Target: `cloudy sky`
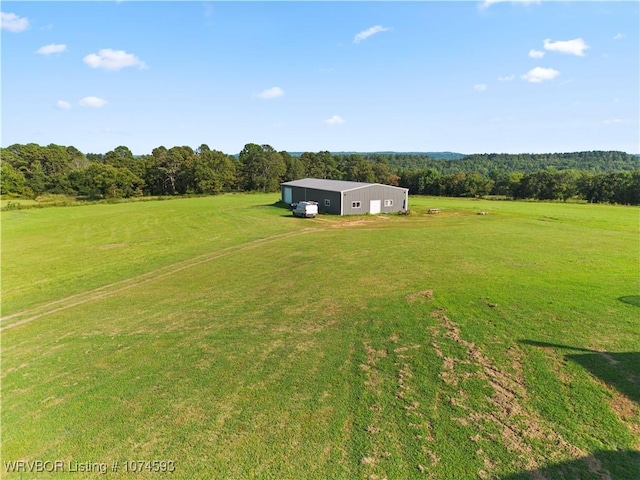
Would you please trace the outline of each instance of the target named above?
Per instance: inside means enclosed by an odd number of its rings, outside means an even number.
[[[475,2],[140,2],[2,2],[2,146],[21,143],[73,145],[84,152],[103,153],[124,144],[136,154],[150,153],[157,146],[208,144],[212,148],[235,154],[247,143],[269,144],[281,151],[429,151],[537,153],[594,150],[619,150],[639,154],[639,2],[555,2],[490,0]]]

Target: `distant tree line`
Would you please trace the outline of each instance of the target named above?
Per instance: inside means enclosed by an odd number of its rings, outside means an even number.
[[[432,168],[443,174],[451,174],[461,172],[476,172],[488,176],[494,171],[531,173],[551,168],[559,170],[576,170],[600,173],[640,169],[640,156],[614,151],[587,151],[585,152],[542,154],[475,154],[455,158],[453,154],[438,154],[438,159],[422,154],[406,154],[402,153],[380,154],[374,154],[369,156],[372,160],[379,159],[386,161],[392,168],[401,168],[411,170]]]
[[[442,175],[433,169],[405,172],[399,184],[409,188],[411,193],[460,197],[479,197],[489,195],[497,195],[515,199],[558,200],[581,199],[593,203],[612,203],[632,205],[640,205],[640,170],[599,173],[575,170],[558,170],[553,167],[532,173],[492,171],[488,176],[475,172],[462,172],[446,175]]]
[[[471,155],[458,158],[453,153],[437,161],[422,153],[333,154],[327,151],[292,154],[285,151],[277,151],[269,145],[247,144],[237,156],[210,149],[205,143],[195,150],[188,146],[156,147],[151,154],[136,156],[124,145],[104,154],[84,153],[72,146],[66,147],[53,144],[44,146],[32,144],[14,144],[0,150],[1,160],[0,194],[35,198],[43,194],[73,195],[92,199],[158,195],[210,194],[241,191],[275,192],[281,182],[308,177],[382,183],[406,187],[414,194],[472,197],[499,195],[515,199],[559,200],[579,199],[599,203],[640,204],[640,157],[620,152],[584,152],[542,155],[506,154]]]

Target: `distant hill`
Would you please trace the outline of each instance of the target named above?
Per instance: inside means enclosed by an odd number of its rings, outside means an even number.
[[[444,176],[458,172],[476,172],[487,176],[492,172],[499,171],[504,173],[517,172],[529,173],[550,168],[561,170],[573,169],[582,171],[599,172],[627,171],[640,169],[640,155],[616,151],[590,151],[563,153],[533,154],[506,154],[502,153],[480,154],[465,154],[453,152],[396,152],[390,151],[368,152],[342,151],[344,152],[330,152],[335,158],[343,158],[353,154],[357,154],[372,162],[383,161],[391,168],[411,171],[427,169],[433,169]],[[293,156],[300,156],[303,152],[289,152]]]
[[[333,155],[342,156],[354,154],[363,155],[361,156],[378,155],[392,156],[399,155],[404,156],[427,157],[433,160],[456,160],[461,159],[467,156],[466,154],[451,152],[406,152],[384,151],[368,152],[346,151],[341,151],[337,152],[329,152]],[[305,152],[287,152],[294,157],[300,156]]]
[[[389,151],[387,152],[373,152],[377,154],[394,155],[394,154],[405,155],[426,156],[433,160],[458,160],[463,158],[468,155],[460,153],[447,151],[443,152],[397,152]]]

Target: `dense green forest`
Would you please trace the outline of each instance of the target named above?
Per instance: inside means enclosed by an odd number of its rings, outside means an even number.
[[[462,156],[448,152],[437,160],[424,153],[406,153],[384,152],[367,154],[355,153],[308,152],[292,154],[285,151],[277,151],[268,145],[247,144],[238,155],[229,155],[202,145],[195,150],[187,146],[157,147],[148,155],[134,156],[127,146],[120,146],[105,154],[83,153],[74,147],[55,145],[43,146],[32,144],[15,144],[0,150],[2,160],[0,190],[1,195],[34,198],[44,194],[61,194],[93,199],[157,195],[213,194],[237,191],[278,191],[280,182],[310,177],[384,183],[409,188],[412,194],[438,195],[467,197],[495,195],[516,199],[560,200],[579,199],[597,203],[640,204],[640,157],[621,152],[605,151],[547,154],[482,154]]]
[[[494,171],[499,171],[507,173],[516,172],[531,173],[541,170],[552,168],[563,170],[572,169],[597,173],[632,170],[640,168],[640,157],[617,151],[588,151],[586,152],[543,154],[475,154],[466,156],[458,154],[432,156],[428,154],[407,154],[403,153],[375,154],[371,155],[372,160],[383,160],[393,167],[410,169],[433,168],[442,174],[449,174],[461,172],[476,172],[487,176]]]

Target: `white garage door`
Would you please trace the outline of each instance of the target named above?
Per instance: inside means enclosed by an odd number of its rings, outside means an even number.
[[[292,203],[292,189],[289,187],[284,187],[283,190],[283,201],[288,204]]]
[[[370,208],[369,213],[372,214],[377,214],[381,212],[381,200],[370,200]]]

